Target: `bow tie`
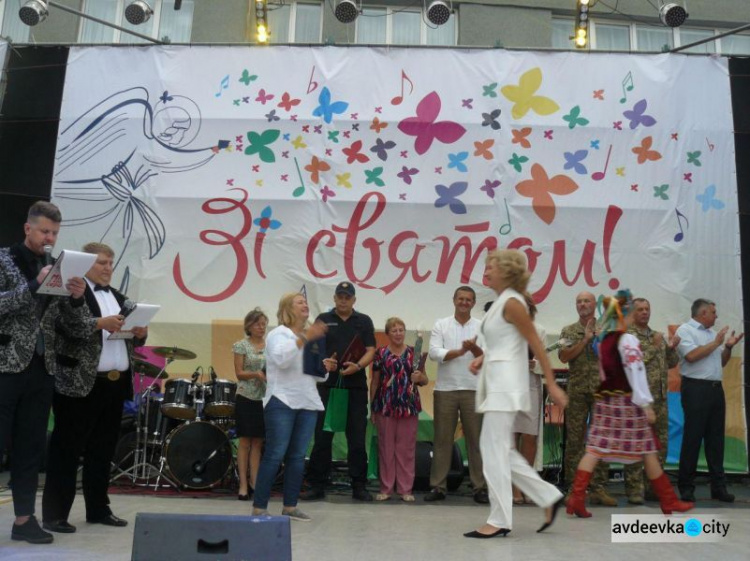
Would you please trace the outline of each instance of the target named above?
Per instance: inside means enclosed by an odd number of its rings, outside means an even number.
[[[94,289],[94,291],[101,291],[110,292],[110,287],[108,286],[104,286],[97,284],[95,284]]]

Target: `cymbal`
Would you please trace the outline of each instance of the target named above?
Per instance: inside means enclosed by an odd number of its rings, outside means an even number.
[[[191,351],[175,347],[156,347],[151,349],[153,353],[168,359],[177,360],[191,360],[197,358],[197,355]]]
[[[135,359],[132,364],[133,370],[134,372],[139,374],[141,373],[148,377],[153,378],[164,379],[170,377],[166,371],[162,372],[162,369],[155,365],[141,360]]]

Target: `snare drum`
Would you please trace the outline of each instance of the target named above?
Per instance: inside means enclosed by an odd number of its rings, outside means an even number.
[[[235,409],[235,396],[237,385],[236,383],[228,380],[218,379],[206,385],[205,401],[204,410],[205,414],[212,417],[233,417]]]
[[[193,385],[190,381],[183,379],[171,379],[166,382],[164,389],[164,395],[161,410],[168,417],[181,420],[193,420],[196,416],[196,412],[194,406],[194,397],[192,391]]]

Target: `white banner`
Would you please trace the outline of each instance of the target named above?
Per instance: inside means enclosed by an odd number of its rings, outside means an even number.
[[[721,323],[741,329],[741,289],[733,131],[727,63],[724,59],[678,55],[635,55],[319,47],[210,48],[164,47],[138,48],[84,47],[70,50],[52,192],[66,219],[58,246],[77,249],[90,240],[102,240],[117,250],[117,274],[133,299],[162,304],[159,322],[204,325],[216,319],[239,319],[256,304],[274,316],[280,294],[305,288],[314,313],[330,308],[335,284],[347,278],[357,286],[357,308],[371,315],[379,329],[392,314],[403,318],[409,328],[429,329],[435,319],[452,313],[451,294],[462,283],[478,289],[478,310],[493,294],[481,285],[484,255],[495,246],[524,250],[534,271],[531,287],[540,304],[540,319],[550,334],[576,319],[574,296],[584,289],[601,295],[623,286],[652,301],[652,325],[660,329],[688,320],[690,304],[697,297],[716,299]]]

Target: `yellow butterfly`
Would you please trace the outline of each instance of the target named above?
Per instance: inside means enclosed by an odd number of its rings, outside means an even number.
[[[542,81],[542,73],[540,68],[536,67],[524,73],[521,77],[518,86],[512,85],[505,86],[501,88],[501,93],[509,100],[514,103],[511,113],[514,119],[519,119],[526,115],[530,109],[540,115],[549,115],[559,110],[558,104],[550,98],[542,96],[534,95],[541,85]]]
[[[299,135],[292,141],[292,145],[293,145],[295,149],[299,149],[306,148],[307,146],[304,142],[302,137],[303,136]]]
[[[352,186],[349,180],[352,174],[347,172],[342,174],[336,174],[337,185],[343,187],[347,188],[351,188]]]

